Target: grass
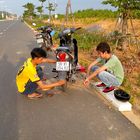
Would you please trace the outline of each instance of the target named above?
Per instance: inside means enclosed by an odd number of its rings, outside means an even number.
[[[79,49],[86,51],[91,51],[89,50],[93,49],[94,46],[98,44],[98,43],[102,41],[106,41],[106,38],[101,34],[97,32],[94,32],[90,33],[84,30],[83,30],[76,32],[74,36],[74,38],[76,38],[78,42]]]
[[[140,75],[139,73],[137,80],[137,85],[140,86]]]

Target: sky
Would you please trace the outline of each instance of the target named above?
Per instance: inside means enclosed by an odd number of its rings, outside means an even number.
[[[39,6],[40,6],[40,4],[39,0],[0,0],[0,12],[1,10],[5,10],[7,11],[18,15],[22,15],[24,10],[23,5],[29,2],[29,3],[33,3],[36,7]],[[110,6],[108,5],[104,5],[100,3],[104,0],[71,0],[72,7],[72,11],[74,12],[79,10],[88,9],[86,8],[102,9],[114,9]],[[46,0],[46,3],[45,1],[44,6],[47,7],[48,3],[48,1],[52,2],[56,2],[58,5],[57,10],[56,8],[56,13],[60,13],[63,14],[65,13],[66,5],[68,0]],[[46,15],[48,13],[47,8],[45,11]]]

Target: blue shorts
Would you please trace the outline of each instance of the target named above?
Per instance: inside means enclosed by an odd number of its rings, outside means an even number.
[[[28,81],[25,87],[25,90],[20,94],[22,94],[26,95],[31,94],[35,92],[36,92],[36,91],[38,87],[37,83],[35,82]],[[37,73],[40,79],[43,79],[43,75],[44,75],[41,67],[39,66],[36,67]]]

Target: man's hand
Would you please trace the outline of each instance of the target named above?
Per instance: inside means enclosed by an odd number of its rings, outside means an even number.
[[[90,82],[88,78],[84,81],[84,85],[87,87],[88,87]]]
[[[61,80],[57,82],[58,86],[64,85],[66,82],[65,80]]]
[[[45,90],[49,90],[57,86],[59,86],[64,85],[66,81],[64,80],[60,80],[54,83],[47,84],[47,83],[40,80],[40,81],[37,82],[37,84],[38,84],[40,89]]]

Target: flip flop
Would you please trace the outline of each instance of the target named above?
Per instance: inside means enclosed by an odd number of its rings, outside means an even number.
[[[28,97],[28,99],[39,99],[43,97],[43,94],[39,94],[33,97]]]

